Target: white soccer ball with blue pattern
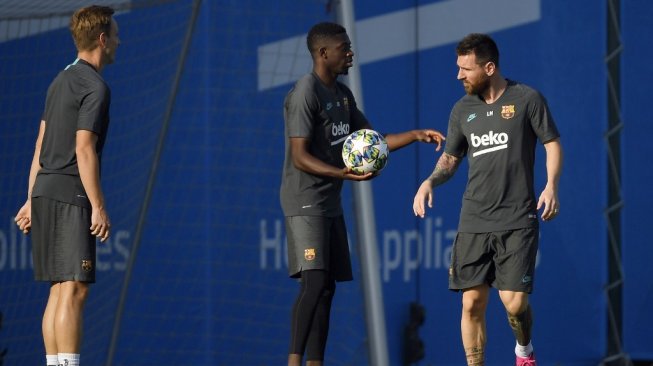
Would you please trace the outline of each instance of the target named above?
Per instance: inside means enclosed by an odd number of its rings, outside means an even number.
[[[362,129],[352,133],[345,140],[342,151],[342,155],[345,165],[358,174],[365,174],[369,172],[378,173],[386,166],[389,154],[389,150],[386,140],[379,132],[369,129]]]

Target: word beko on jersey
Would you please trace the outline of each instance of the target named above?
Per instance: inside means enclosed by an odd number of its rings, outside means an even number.
[[[482,146],[487,148],[475,151],[472,155],[473,157],[487,153],[499,150],[506,149],[508,145],[509,138],[507,132],[495,133],[492,129],[489,133],[476,136],[473,132],[471,135],[471,143],[473,147],[477,148]]]
[[[331,143],[332,146],[337,144],[345,140],[349,134],[350,130],[350,126],[349,123],[344,123],[340,120],[339,124],[333,123],[331,129],[332,135],[334,139]]]

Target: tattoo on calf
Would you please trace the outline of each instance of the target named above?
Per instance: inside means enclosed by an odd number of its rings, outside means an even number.
[[[519,314],[515,316],[508,314],[508,320],[517,341],[520,345],[524,346],[528,345],[531,340],[532,314],[531,306],[529,305],[526,310]]]
[[[484,348],[476,346],[465,349],[466,357],[468,366],[484,366]]]

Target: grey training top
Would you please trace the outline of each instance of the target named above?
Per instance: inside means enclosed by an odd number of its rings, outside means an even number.
[[[109,123],[110,89],[95,68],[84,60],[79,59],[60,72],[50,85],[47,94],[44,113],[42,119],[46,122],[39,160],[41,168],[38,173],[32,192],[32,198],[41,196],[84,207],[91,208],[79,175],[76,153],[76,134],[78,130],[88,130],[98,135],[96,150],[100,161]]]
[[[357,107],[352,93],[346,85],[337,81],[335,91],[328,89],[313,72],[301,78],[290,91],[284,100],[285,138],[285,156],[280,193],[280,200],[285,216],[317,216],[334,217],[342,214],[340,194],[342,186],[342,179],[311,174],[297,169],[292,163],[289,139],[293,137],[306,138],[310,140],[309,153],[326,163],[344,169],[341,153],[344,141],[349,134],[368,125],[368,121]]]
[[[459,232],[477,233],[510,230],[531,227],[538,227],[537,213],[533,182],[535,153],[538,138],[543,144],[560,136],[552,118],[545,98],[537,91],[523,84],[508,80],[507,88],[497,101],[488,105],[477,95],[465,95],[453,107],[450,117],[445,152],[456,157],[469,157],[468,182],[463,197],[459,226]]]

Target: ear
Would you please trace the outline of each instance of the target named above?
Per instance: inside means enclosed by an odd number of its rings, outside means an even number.
[[[484,70],[487,76],[491,76],[495,73],[496,69],[496,65],[492,62],[487,62],[484,67]]]
[[[107,41],[107,37],[106,33],[102,32],[99,36],[98,40],[98,44],[103,48],[107,47],[106,46]]]
[[[320,57],[326,58],[327,56],[327,48],[325,47],[321,47],[318,49],[318,53]]]

